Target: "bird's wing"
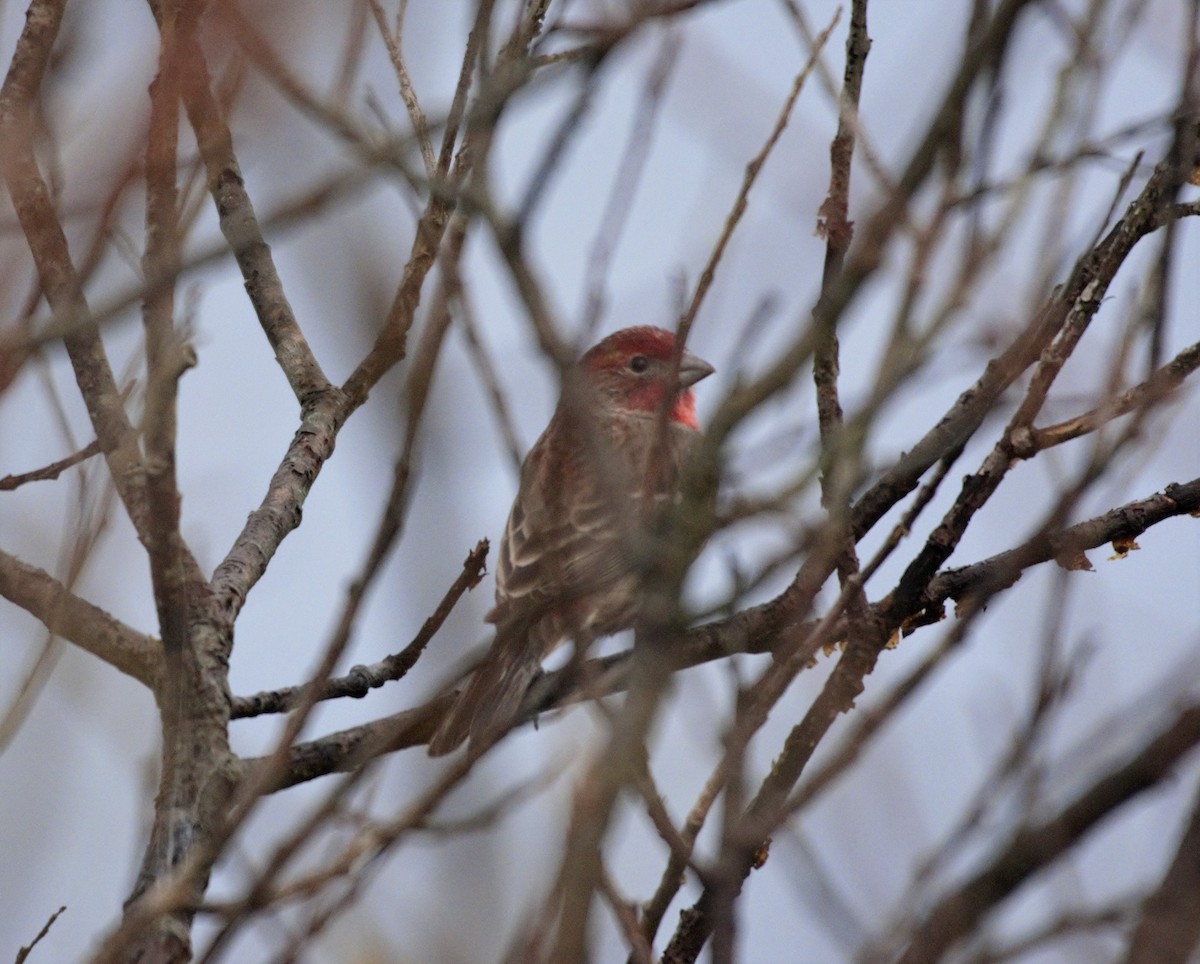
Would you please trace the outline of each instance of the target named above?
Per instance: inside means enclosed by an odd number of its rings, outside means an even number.
[[[497,613],[503,615],[518,611],[529,612],[577,597],[606,585],[629,570],[628,541],[630,527],[636,523],[641,513],[639,493],[631,486],[624,470],[607,473],[589,470],[580,453],[570,453],[557,465],[546,464],[536,446],[526,464],[520,493],[511,510],[499,551],[497,570]]]

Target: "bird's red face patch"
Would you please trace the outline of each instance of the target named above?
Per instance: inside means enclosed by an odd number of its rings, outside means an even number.
[[[587,377],[597,389],[617,399],[622,409],[643,412],[656,412],[660,407],[671,380],[671,368],[676,345],[675,337],[671,332],[652,326],[639,326],[620,331],[604,339],[587,352],[580,361]],[[694,397],[689,388],[678,392],[670,414],[671,421],[694,429],[698,428]]]
[[[695,401],[693,392],[689,389],[679,393],[675,401],[671,414],[672,421],[692,429],[699,430],[699,425],[696,412]]]

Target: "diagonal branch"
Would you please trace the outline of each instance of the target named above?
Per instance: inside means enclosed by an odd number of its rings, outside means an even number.
[[[773,126],[758,153],[747,163],[739,190],[722,230],[700,275],[691,299],[678,324],[679,339],[685,340],[714,279],[715,273],[730,239],[748,207],[749,196],[763,167],[780,139],[789,121],[795,104],[818,60],[841,15],[840,7],[812,45],[808,59],[793,81],[792,87],[778,113]]]
[[[356,665],[343,677],[327,680],[320,685],[317,701],[343,697],[362,698],[372,689],[403,678],[415,663],[425,647],[441,626],[463,593],[477,585],[482,576],[489,544],[485,539],[480,541],[466,558],[461,572],[413,640],[402,650],[368,666]],[[237,719],[272,713],[289,712],[308,698],[309,686],[296,686],[233,699],[231,717]]]
[[[1125,964],[1183,964],[1194,956],[1195,949],[1200,942],[1200,798],[1194,802],[1192,812],[1173,859],[1159,886],[1142,904],[1140,916],[1129,940]]]
[[[50,632],[71,642],[152,689],[156,686],[161,666],[161,648],[156,640],[135,630],[94,605],[73,594],[49,574],[0,550],[0,595],[31,614],[45,625]]]
[[[387,50],[397,76],[400,95],[409,114],[414,134],[418,142],[427,177],[432,181],[437,172],[429,131],[428,121],[419,103],[402,51],[402,22],[397,24],[397,30],[394,35],[388,25],[381,3],[377,0],[368,0],[370,9]],[[400,16],[404,13],[402,5]]]
[[[447,191],[431,197],[417,225],[411,249],[391,308],[375,343],[341,389],[330,388],[302,413],[302,422],[270,484],[263,502],[251,515],[226,558],[218,565],[211,582],[221,607],[230,619],[234,619],[284,538],[299,525],[301,507],[322,466],[332,454],[336,437],[343,424],[366,400],[373,386],[407,354],[407,337],[419,305],[424,282],[435,261],[453,206],[453,186],[462,183],[474,163],[471,154],[464,146]],[[469,87],[472,74],[468,67],[478,55],[478,45],[469,42],[456,99]],[[477,18],[483,18],[491,3],[480,3]]]
[[[33,0],[0,94],[0,169],[37,269],[42,290],[52,310],[70,318],[88,319],[89,311],[48,187],[34,158],[32,140],[32,110],[61,22],[66,0]],[[129,421],[101,339],[93,324],[78,324],[63,340],[81,393],[119,495],[139,535],[145,537],[145,511],[141,495],[144,482],[135,433]]]
[[[95,440],[77,452],[40,469],[18,474],[11,474],[0,479],[0,491],[10,491],[30,482],[52,480],[56,479],[66,470],[98,454],[101,450],[99,441]]]
[[[352,411],[336,390],[320,397],[316,403],[302,412],[301,421],[278,467],[269,482],[263,501],[250,515],[227,555],[216,568],[211,580],[211,586],[219,607],[228,620],[235,620],[250,591],[262,577],[272,557],[287,536],[300,525],[303,504],[320,471],[333,452],[337,434]]]
[[[1037,825],[1022,827],[982,869],[931,908],[915,931],[899,964],[941,960],[957,941],[971,932],[985,915],[1035,873],[1052,863],[1110,814],[1168,776],[1183,757],[1200,742],[1200,705],[1194,704],[1183,709],[1167,728],[1141,746],[1123,765],[1113,768],[1079,793],[1054,816]]]
[[[297,322],[245,185],[234,151],[231,133],[211,89],[211,84],[203,53],[194,37],[188,35],[181,44],[182,95],[207,171],[208,187],[218,214],[221,230],[233,252],[245,283],[246,291],[278,363],[302,406],[331,387]]]
[[[1132,411],[1160,402],[1176,390],[1194,370],[1200,367],[1200,343],[1196,343],[1180,351],[1176,357],[1153,372],[1149,378],[1112,399],[1076,417],[1044,428],[1031,430],[1031,443],[1034,450],[1048,448],[1082,436],[1094,431],[1108,422]]]

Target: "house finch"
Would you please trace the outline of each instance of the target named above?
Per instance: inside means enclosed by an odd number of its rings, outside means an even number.
[[[631,628],[638,616],[641,595],[635,557],[637,536],[662,500],[677,496],[681,466],[699,434],[691,386],[715,371],[712,366],[685,350],[674,373],[675,337],[668,331],[644,325],[615,332],[587,351],[564,381],[564,391],[550,423],[527,456],[521,470],[519,488],[500,544],[496,574],[496,604],[486,618],[497,627],[493,645],[429,742],[429,755],[448,754],[469,736],[476,742],[498,735],[516,719],[525,693],[545,657],[568,638],[583,648],[593,639]],[[665,426],[658,419],[665,403],[670,405]],[[677,384],[677,395],[668,403],[665,396]]]

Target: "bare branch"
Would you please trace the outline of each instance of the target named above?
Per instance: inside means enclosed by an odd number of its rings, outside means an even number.
[[[479,327],[471,301],[465,288],[460,288],[457,295],[460,312],[460,329],[464,336],[468,350],[478,372],[480,380],[490,399],[490,410],[498,424],[507,454],[515,471],[519,472],[525,448],[519,441],[505,393],[498,378],[496,368],[480,336]]]
[[[317,685],[317,701],[343,697],[362,698],[372,689],[403,678],[416,662],[417,658],[448,616],[463,593],[477,585],[481,578],[489,546],[485,538],[479,542],[464,561],[463,569],[416,636],[403,650],[369,666],[359,665],[353,667],[345,676],[329,680]],[[310,697],[311,685],[275,690],[233,699],[231,717],[235,719],[291,711]]]
[[[810,52],[809,58],[795,78],[791,89],[778,114],[774,125],[758,154],[747,164],[739,191],[720,235],[714,245],[708,261],[701,273],[691,299],[678,324],[679,339],[684,342],[714,278],[716,269],[731,237],[747,208],[749,196],[759,174],[786,127],[796,101],[841,15],[839,7],[829,24],[818,37]]]
[[[942,898],[927,912],[898,961],[902,964],[939,960],[959,939],[973,930],[981,918],[1036,872],[1053,862],[1105,817],[1169,775],[1181,758],[1200,742],[1200,704],[1184,708],[1167,728],[1141,745],[1123,764],[1103,774],[1051,817],[1040,823],[1022,827],[964,884]]]
[[[1105,403],[1069,420],[1041,429],[1034,428],[1031,433],[1031,444],[1034,451],[1055,446],[1095,431],[1112,420],[1130,412],[1157,404],[1174,392],[1200,364],[1200,342],[1186,348],[1173,359],[1158,369],[1143,382]]]
[[[15,964],[23,964],[27,959],[29,955],[39,942],[48,934],[50,929],[61,914],[65,912],[67,906],[61,906],[58,910],[53,913],[48,919],[46,923],[30,943],[21,947],[15,959]]]
[[[426,117],[419,104],[401,49],[402,31],[402,20],[398,21],[395,36],[391,32],[379,0],[368,0],[369,7],[397,75],[400,94],[410,117],[429,179],[433,182],[437,173]]]
[[[1175,856],[1156,890],[1147,897],[1129,940],[1125,964],[1183,964],[1194,955],[1194,949],[1200,941],[1200,800],[1196,801],[1180,841]]]
[[[66,0],[33,0],[8,73],[0,92],[0,169],[35,262],[45,297],[53,310],[73,317],[88,318],[88,309],[49,191],[33,155],[31,110],[61,22]],[[122,501],[139,534],[144,530],[143,505],[140,496],[143,479],[135,435],[127,417],[102,343],[95,328],[85,324],[63,339],[84,401]],[[6,361],[5,368],[19,368],[20,357]]]
[[[0,550],[0,594],[41,621],[50,632],[71,642],[152,689],[156,686],[161,667],[161,647],[157,641],[140,633],[72,593],[50,575]]]
[[[329,389],[330,385],[299,327],[277,271],[270,249],[265,240],[233,149],[232,137],[214,97],[202,51],[194,38],[187,37],[181,50],[182,94],[207,170],[208,186],[219,216],[221,229],[236,258],[246,284],[246,290],[263,330],[290,385],[302,405]]]
[[[100,452],[101,448],[99,440],[95,440],[79,451],[40,469],[18,474],[10,474],[0,479],[0,491],[10,491],[31,482],[57,479],[66,470],[87,460]]]
[[[144,424],[146,491],[146,542],[163,646],[168,660],[168,682],[180,682],[175,671],[187,641],[189,621],[188,582],[202,583],[197,564],[184,544],[179,530],[180,500],[175,471],[176,411],[179,378],[195,363],[194,353],[176,329],[174,314],[175,285],[169,282],[148,292],[143,305],[148,378]],[[145,276],[175,277],[178,273],[179,243],[177,175],[177,150],[180,85],[178,47],[180,38],[190,27],[170,3],[162,20],[158,72],[151,88],[151,116],[146,149],[146,241],[143,265]],[[179,700],[167,700],[167,705],[178,707]]]
[[[279,545],[300,523],[302,505],[326,460],[332,455],[337,434],[350,412],[338,393],[326,393],[302,415],[301,422],[280,465],[269,482],[267,493],[259,507],[252,512],[230,551],[214,571],[211,586],[221,608],[233,619],[240,611],[249,592],[262,576]]]

